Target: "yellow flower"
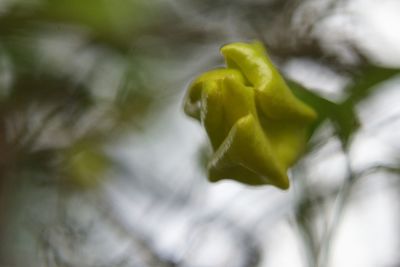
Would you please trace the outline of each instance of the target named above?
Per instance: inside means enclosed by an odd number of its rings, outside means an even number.
[[[286,190],[290,186],[287,174],[288,168],[294,164],[304,149],[307,139],[307,128],[317,117],[315,111],[295,97],[268,57],[262,44],[258,42],[253,43],[232,43],[222,47],[221,52],[225,59],[227,68],[209,71],[196,78],[189,87],[184,106],[185,113],[199,120],[205,128],[213,148],[214,153],[208,165],[209,180],[214,182],[224,179],[232,179],[251,185],[271,184]]]

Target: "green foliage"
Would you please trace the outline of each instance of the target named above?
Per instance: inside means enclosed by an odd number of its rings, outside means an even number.
[[[287,81],[294,94],[315,109],[319,116],[313,126],[310,134],[324,121],[328,119],[333,123],[337,134],[345,147],[348,145],[351,135],[359,128],[359,121],[354,107],[361,101],[365,99],[380,87],[378,85],[400,74],[400,69],[393,69],[369,65],[364,67],[354,76],[352,81],[346,88],[348,95],[345,100],[340,103],[336,103],[322,97],[305,88],[300,84],[293,81]]]
[[[94,140],[80,140],[67,149],[64,156],[63,166],[65,166],[65,174],[66,182],[80,188],[92,188],[98,185],[111,165],[111,159],[102,151],[101,146],[98,142],[94,142]]]
[[[153,16],[158,12],[154,9],[148,14],[148,5],[141,1],[121,1],[117,3],[105,1],[54,1],[50,0],[31,5],[16,2],[10,5],[5,12],[0,15],[0,61],[3,67],[0,71],[0,76],[7,72],[9,81],[0,84],[1,95],[0,100],[0,118],[2,123],[0,129],[0,150],[13,152],[2,157],[0,176],[10,172],[12,177],[17,177],[20,172],[30,172],[34,178],[37,172],[53,181],[55,176],[61,181],[75,182],[78,187],[96,186],[105,171],[112,167],[111,160],[103,148],[114,141],[128,130],[134,130],[134,121],[142,119],[153,99],[151,95],[136,73],[140,67],[133,59],[137,56],[126,49],[142,28],[156,22]],[[115,64],[115,61],[121,65],[119,72],[121,85],[113,88],[104,88],[111,93],[109,98],[98,97],[96,93],[95,80],[110,73],[101,73],[103,65]],[[82,75],[75,68],[75,64],[90,62],[90,56],[96,64],[87,69],[87,74]],[[81,140],[97,140],[87,145]],[[80,61],[82,55],[88,57],[86,61]]]

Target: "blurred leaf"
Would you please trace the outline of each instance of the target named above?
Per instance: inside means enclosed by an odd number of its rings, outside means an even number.
[[[348,93],[349,91],[349,96],[345,102],[351,102],[356,103],[362,100],[370,95],[376,87],[377,85],[390,79],[400,74],[400,69],[391,68],[387,68],[371,65],[367,65],[360,70],[360,72],[355,75],[354,80],[347,88]]]
[[[338,104],[328,100],[308,90],[301,85],[293,81],[287,81],[294,94],[314,108],[318,114],[318,121],[313,125],[311,133],[326,119],[331,119],[336,131],[344,146],[346,146],[352,133],[359,128],[359,121],[354,108],[357,103],[370,95],[379,84],[388,80],[399,74],[400,74],[400,69],[385,68],[371,65],[363,68],[354,78],[354,82],[349,85],[347,89],[349,95],[347,99],[341,103]]]
[[[119,90],[116,96],[114,103],[116,109],[117,115],[116,120],[120,122],[131,122],[134,120],[140,119],[148,110],[153,101],[154,96],[151,96],[148,89],[145,85],[138,81],[130,77],[130,80],[123,85]]]
[[[351,135],[359,126],[359,122],[356,114],[354,110],[354,106],[346,102],[339,104],[332,102],[305,88],[300,84],[290,80],[286,80],[289,86],[295,95],[312,107],[317,111],[318,116],[317,121],[313,124],[311,128],[310,135],[320,126],[322,122],[328,119],[332,122],[335,128],[336,132],[344,145],[347,145],[349,139]]]
[[[54,172],[56,167],[57,167],[56,162],[57,157],[56,155],[57,153],[55,149],[43,149],[29,153],[27,152],[20,154],[24,157],[18,161],[18,167],[19,169],[35,173],[50,173]]]
[[[115,38],[119,40],[126,40],[130,38],[132,33],[139,27],[150,21],[149,19],[155,17],[155,9],[150,14],[146,9],[143,1],[139,0],[102,1],[94,0],[88,0],[84,1],[76,0],[48,0],[43,11],[43,15],[51,20],[70,23],[90,27],[96,34],[105,35],[112,39]]]
[[[105,43],[112,46],[115,50],[121,48],[125,51],[130,47],[132,39],[145,28],[154,24],[160,18],[159,13],[158,6],[147,1],[139,0],[104,1],[90,0],[82,1],[76,0],[46,0],[42,1],[32,1],[36,4],[29,4],[29,1],[17,2],[0,14],[0,36],[5,37],[14,37],[20,35],[24,36],[37,30],[39,31],[49,26],[55,26],[61,31],[66,26],[70,28],[72,26],[85,31],[93,42],[99,43]]]
[[[58,108],[54,111],[62,115],[73,116],[76,122],[76,115],[82,113],[94,104],[92,97],[86,88],[75,84],[70,80],[57,77],[52,77],[48,75],[42,75],[38,78],[28,74],[26,75],[19,75],[16,79],[15,83],[9,96],[6,103],[9,112],[13,110],[23,109],[34,103],[43,108],[47,106]]]
[[[110,159],[103,150],[101,141],[94,139],[95,140],[88,139],[80,140],[75,143],[65,152],[65,159],[66,177],[67,181],[73,185],[83,189],[97,186],[102,180],[106,171],[109,169],[112,163]]]

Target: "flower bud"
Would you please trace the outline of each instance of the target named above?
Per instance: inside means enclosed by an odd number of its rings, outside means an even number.
[[[317,116],[314,110],[295,97],[268,57],[264,48],[260,42],[254,43],[232,43],[221,48],[221,52],[225,59],[227,68],[208,71],[193,81],[189,87],[184,106],[186,114],[200,121],[204,127],[210,140],[214,153],[208,165],[209,180],[214,182],[224,179],[233,179],[246,184],[255,185],[271,184],[286,190],[289,186],[287,171],[296,161],[303,151],[307,141],[307,134],[308,126],[315,120]]]

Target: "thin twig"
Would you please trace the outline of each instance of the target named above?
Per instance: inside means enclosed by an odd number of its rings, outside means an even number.
[[[356,176],[351,166],[349,155],[347,149],[343,146],[342,148],[346,158],[346,164],[347,174],[346,178],[341,187],[335,200],[334,206],[332,210],[332,216],[331,223],[327,227],[325,233],[322,238],[319,251],[318,250],[317,266],[320,267],[327,266],[329,259],[329,254],[331,250],[332,241],[337,231],[345,209],[345,206],[352,190],[352,186],[356,180]]]

